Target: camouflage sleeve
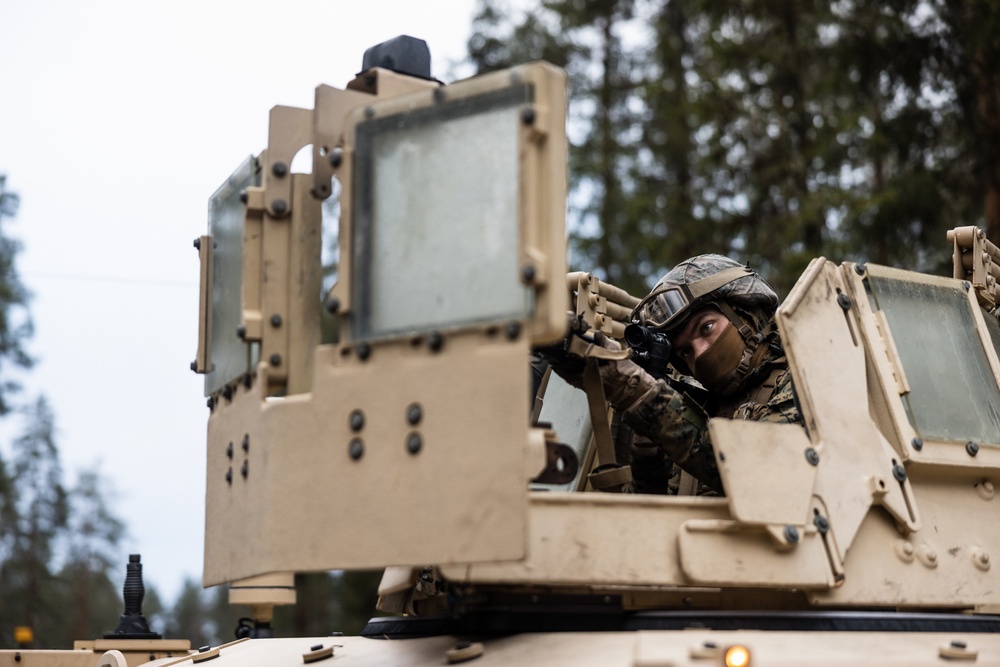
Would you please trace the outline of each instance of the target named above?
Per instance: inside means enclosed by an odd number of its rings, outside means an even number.
[[[624,416],[626,423],[636,431],[660,446],[669,458],[704,485],[722,494],[723,488],[707,426],[709,416],[692,401],[659,379],[656,391]],[[802,423],[802,416],[797,406],[790,372],[786,370],[776,378],[774,388],[763,403],[751,401],[742,404],[732,413],[717,415],[752,421],[767,421],[779,423]]]
[[[684,470],[712,489],[721,492],[722,485],[714,453],[709,440],[707,427],[708,415],[699,408],[686,400],[684,396],[670,387],[662,380],[657,380],[657,391],[624,415],[625,422],[636,431],[660,446],[669,458]]]

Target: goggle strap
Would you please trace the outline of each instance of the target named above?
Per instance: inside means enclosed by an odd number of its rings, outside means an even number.
[[[728,268],[714,274],[693,282],[686,285],[690,294],[692,301],[709,294],[731,282],[736,280],[753,274],[752,270],[744,266],[737,266]]]

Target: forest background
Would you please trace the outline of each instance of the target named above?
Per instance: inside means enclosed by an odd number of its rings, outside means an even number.
[[[570,75],[570,201],[571,263],[641,295],[674,263],[701,252],[722,252],[756,268],[784,295],[812,257],[864,260],[945,274],[951,258],[944,231],[959,225],[980,225],[995,242],[1000,233],[1000,6],[987,0],[787,1],[552,0],[512,9],[499,0],[480,0],[462,72],[465,76],[542,58],[565,68]],[[5,447],[0,463],[0,648],[14,647],[14,627],[31,626],[37,647],[70,647],[73,639],[98,637],[114,628],[120,614],[125,555],[118,552],[123,527],[98,469],[81,470],[67,483],[60,463],[54,416],[44,397],[28,399],[19,393],[14,374],[30,368],[30,296],[17,271],[18,242],[3,222],[16,216],[18,199],[0,177],[0,416],[26,412],[26,429]],[[379,572],[298,576],[299,604],[278,614],[275,630],[281,635],[356,631],[371,614]],[[240,612],[227,607],[224,589],[204,591],[193,580],[170,602],[148,587],[144,611],[157,631],[202,645],[230,639]]]

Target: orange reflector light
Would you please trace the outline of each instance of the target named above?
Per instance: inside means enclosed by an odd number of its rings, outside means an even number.
[[[725,663],[726,667],[747,667],[750,663],[750,652],[746,647],[739,645],[731,646],[726,652],[725,657]]]

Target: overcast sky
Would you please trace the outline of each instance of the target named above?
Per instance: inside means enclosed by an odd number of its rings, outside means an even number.
[[[365,48],[403,33],[429,41],[434,76],[449,82],[456,76],[450,64],[462,59],[476,0],[445,0],[433,3],[399,0],[313,1],[63,0],[3,0],[0,4],[0,173],[8,174],[7,187],[21,196],[21,207],[14,221],[5,218],[3,232],[24,242],[19,274],[35,296],[31,304],[36,331],[29,347],[40,363],[27,377],[26,399],[45,394],[53,409],[68,484],[80,468],[98,466],[114,495],[113,509],[129,526],[122,542],[121,575],[124,579],[126,553],[141,552],[146,578],[171,604],[186,576],[200,580],[203,549],[206,410],[202,378],[188,370],[197,348],[198,263],[192,240],[206,231],[206,200],[244,158],[265,148],[269,108],[277,104],[312,107],[314,86],[323,83],[342,88],[360,68]],[[3,454],[9,457],[10,419],[4,426]]]

